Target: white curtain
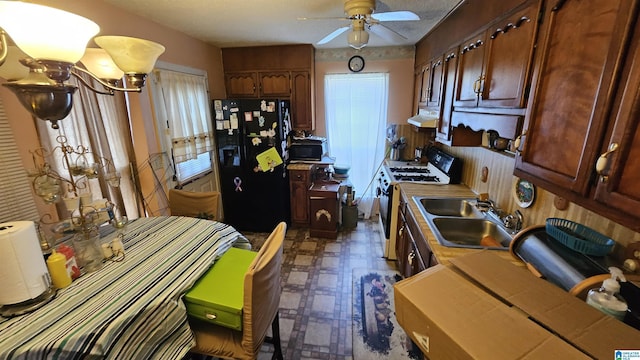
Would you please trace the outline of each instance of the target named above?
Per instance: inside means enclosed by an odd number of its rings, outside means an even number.
[[[168,124],[174,161],[178,163],[198,158],[199,154],[214,150],[214,140],[209,105],[206,77],[165,70],[157,70],[155,74],[162,92],[162,96],[155,99],[164,102],[155,108],[164,113],[156,115],[161,119],[166,119]]]
[[[335,163],[350,165],[349,178],[356,192],[356,197],[359,201],[358,207],[367,219],[370,215],[375,187],[372,183],[376,171],[384,158],[386,121],[388,100],[388,73],[364,73],[362,74],[330,74],[325,76],[325,103],[327,139],[331,156],[336,158]]]
[[[60,136],[64,136],[68,145],[78,151],[80,146],[86,149],[86,155],[73,154],[68,158],[72,164],[78,162],[99,163],[101,177],[94,179],[79,178],[79,192],[91,192],[94,199],[106,198],[116,204],[123,215],[127,215],[129,219],[137,218],[139,214],[130,165],[130,154],[132,154],[132,142],[129,130],[129,121],[123,92],[118,92],[113,96],[99,95],[79,83],[73,76],[68,82],[79,87],[73,98],[73,107],[69,116],[58,122],[59,130],[52,129],[48,121],[37,120],[42,146],[48,150],[54,150],[46,160],[64,178],[70,178],[68,167],[64,164],[58,141]],[[121,175],[120,186],[116,188],[109,186],[104,177],[107,173],[117,171]],[[87,76],[87,81],[92,81]],[[62,218],[67,214],[61,214]]]

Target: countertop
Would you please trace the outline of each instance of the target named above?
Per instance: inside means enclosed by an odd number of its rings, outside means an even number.
[[[454,197],[466,197],[475,198],[476,194],[464,185],[430,185],[410,183],[400,183],[401,193],[405,202],[417,221],[420,228],[438,262],[442,264],[448,264],[450,259],[465,255],[471,253],[481,251],[490,251],[518,266],[525,266],[525,264],[511,256],[508,251],[498,250],[472,249],[447,247],[439,244],[436,239],[427,222],[421,214],[418,206],[413,200],[412,196],[431,196]]]

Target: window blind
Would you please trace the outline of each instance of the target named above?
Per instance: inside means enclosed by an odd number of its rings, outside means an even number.
[[[26,220],[37,221],[39,217],[28,177],[19,155],[17,148],[16,142],[4,110],[2,100],[0,97],[0,175],[0,208],[0,223],[15,221],[22,221]]]

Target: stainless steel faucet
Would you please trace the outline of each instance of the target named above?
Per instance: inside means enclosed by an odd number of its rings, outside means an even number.
[[[504,226],[504,228],[512,234],[514,234],[520,231],[522,227],[524,221],[522,213],[518,210],[511,214],[504,215],[504,211],[497,206],[494,201],[489,199],[485,200],[476,199],[476,207],[499,223]]]
[[[514,234],[520,231],[522,227],[524,221],[522,213],[518,209],[513,214],[509,214],[502,218],[502,222],[507,230]]]
[[[482,211],[491,211],[495,212],[498,210],[496,205],[494,201],[489,199],[485,200],[476,199],[476,207]]]

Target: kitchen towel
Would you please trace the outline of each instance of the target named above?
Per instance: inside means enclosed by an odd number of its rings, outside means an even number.
[[[0,305],[8,305],[17,304],[37,297],[45,292],[49,287],[49,275],[40,246],[34,222],[30,221],[14,221],[0,224],[0,290]]]

